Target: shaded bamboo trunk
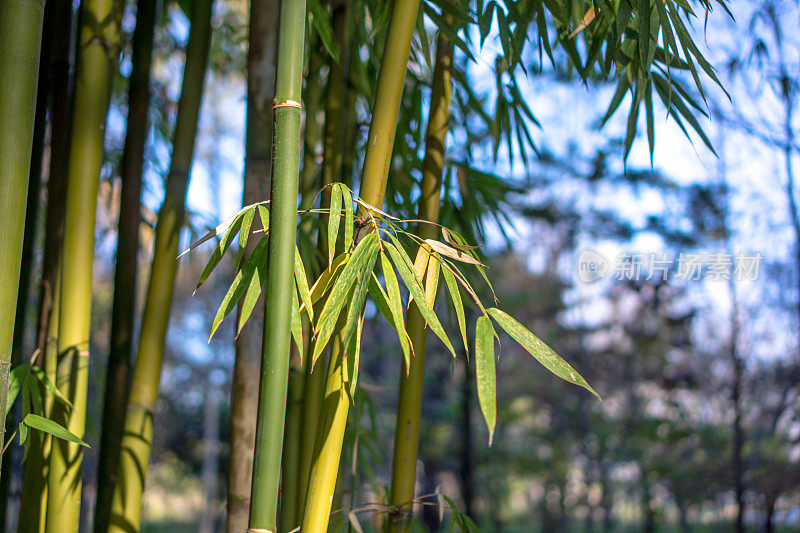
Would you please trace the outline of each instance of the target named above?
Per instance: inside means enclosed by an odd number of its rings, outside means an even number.
[[[388,521],[389,531],[410,531],[413,506],[416,466],[418,450],[427,330],[425,321],[416,305],[413,301],[407,312],[406,324],[413,350],[409,368],[404,362],[400,380],[399,397],[395,433],[390,504],[400,511]],[[437,41],[437,53],[426,138],[426,146],[418,214],[418,219],[437,222],[439,217],[442,171],[450,113],[451,75],[454,45],[441,31]],[[418,224],[416,235],[423,239],[436,239],[438,231],[436,226],[429,224]]]
[[[276,530],[281,462],[287,397],[290,350],[290,324],[292,293],[294,289],[294,251],[296,240],[300,145],[301,95],[306,13],[306,0],[282,0],[279,14],[278,54],[274,108],[275,118],[275,136],[273,144],[273,161],[270,193],[271,205],[269,224],[263,346],[260,377],[257,424],[249,525],[250,529]]]
[[[41,46],[33,133],[22,248],[21,252],[19,281],[16,306],[11,354],[11,365],[15,366],[23,362],[29,362],[28,354],[23,355],[27,319],[29,314],[29,300],[31,272],[34,261],[33,252],[37,234],[41,185],[49,92],[49,67],[52,44],[48,39],[43,39]],[[21,458],[18,448],[11,447],[2,457],[2,475],[0,475],[0,526],[7,524],[7,515],[12,475],[19,477]],[[6,434],[11,434],[21,418],[21,402],[16,402],[5,422]],[[49,35],[53,30],[54,9],[50,6],[45,7],[42,35]]]
[[[143,314],[138,350],[131,383],[122,441],[118,477],[114,492],[109,531],[120,532],[136,531],[140,528],[142,497],[153,437],[153,418],[160,380],[168,322],[174,287],[180,234],[185,214],[185,199],[189,181],[208,57],[211,27],[212,0],[198,0],[192,4],[189,38],[186,51],[186,62],[173,139],[172,161],[165,185],[165,198],[156,223],[153,259]]]
[[[271,153],[273,126],[273,112],[271,98],[274,93],[277,32],[277,18],[278,0],[251,0],[248,61],[247,102],[243,206],[268,199],[269,179],[271,172]],[[236,352],[232,382],[230,456],[227,497],[227,533],[240,533],[247,528],[250,504],[258,395],[258,383],[263,325],[263,305],[256,304],[247,323],[237,337],[235,343]],[[249,256],[258,240],[249,238],[244,257]]]
[[[391,46],[386,46],[382,62],[362,176],[360,195],[365,202],[376,207],[382,207],[407,65],[414,28],[416,23],[419,4],[419,0],[398,0],[394,3],[387,39]],[[333,338],[322,413],[322,432],[317,433],[318,450],[312,468],[309,484],[309,493],[305,507],[302,531],[306,533],[315,533],[325,531],[330,517],[331,505],[340,459],[349,404],[349,400],[344,386],[349,380],[349,376],[344,376],[342,362],[344,353],[339,336]]]
[[[160,4],[159,0],[139,0],[137,4],[137,16],[132,48],[132,69],[129,82],[127,127],[121,166],[121,194],[110,337],[110,349],[106,372],[106,378],[97,484],[94,531],[100,533],[107,531],[119,463],[119,459],[129,382],[136,302],[136,282],[138,267],[138,242],[140,218],[140,204],[144,166],[144,155],[149,128],[150,76],[155,26]]]
[[[219,434],[220,400],[212,380],[209,376],[203,409],[203,457],[201,475],[205,504],[201,521],[197,533],[215,533],[218,514],[217,500],[218,488],[218,466],[220,445]]]
[[[0,268],[3,278],[0,288],[0,412],[4,422],[8,389],[8,381],[20,271],[33,135],[38,77],[41,36],[45,2],[34,0],[5,0],[0,6],[0,79],[7,81],[0,84],[0,199],[0,230],[3,234],[0,249]],[[0,447],[4,440],[4,434],[0,439]]]
[[[55,382],[58,324],[57,297],[57,283],[63,228],[65,187],[70,143],[71,60],[73,17],[71,2],[64,0],[52,0],[46,5],[45,18],[45,28],[50,29],[51,53],[49,60],[48,73],[50,88],[50,136],[48,177],[46,194],[47,204],[38,304],[38,321],[36,335],[36,365],[42,367],[53,382]],[[50,437],[38,432],[32,432],[29,438],[33,439],[24,467],[20,511],[18,519],[18,531],[43,531],[47,492],[46,488],[50,442]],[[44,398],[45,415],[49,416],[52,396],[45,392]],[[52,28],[48,22],[52,10],[54,22]]]
[[[73,112],[78,119],[71,123],[71,140],[66,189],[66,204],[60,280],[57,385],[73,405],[69,412],[59,404],[53,406],[52,418],[80,437],[84,436],[87,401],[95,215],[99,174],[102,161],[104,131],[113,71],[117,61],[122,3],[118,0],[87,0],[81,9],[80,47],[78,51]],[[52,443],[49,460],[46,529],[50,531],[77,531],[80,514],[82,447],[59,439]]]

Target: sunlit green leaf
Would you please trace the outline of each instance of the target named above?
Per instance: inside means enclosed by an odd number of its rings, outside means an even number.
[[[75,443],[88,448],[88,444],[64,427],[53,421],[36,414],[30,413],[23,419],[22,424],[25,426],[42,431],[60,439]]]
[[[511,338],[517,342],[546,368],[557,376],[566,381],[582,387],[586,389],[599,398],[599,396],[585,380],[572,367],[550,348],[511,316],[497,308],[488,308],[487,312]]]
[[[476,322],[475,349],[476,379],[479,404],[489,431],[489,446],[491,446],[496,423],[496,386],[494,340],[495,333],[490,320],[487,316],[481,315]]]

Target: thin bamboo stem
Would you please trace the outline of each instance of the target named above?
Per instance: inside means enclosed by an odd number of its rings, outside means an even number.
[[[387,40],[382,63],[362,176],[360,195],[368,204],[380,207],[383,203],[386,181],[404,83],[411,42],[416,22],[419,5],[419,0],[397,0],[394,4]],[[349,369],[344,368],[341,341],[338,337],[333,341],[325,391],[322,431],[317,433],[318,453],[313,464],[309,485],[309,495],[304,512],[303,529],[305,533],[326,532],[338,472],[349,405],[349,398],[344,387],[350,380]]]
[[[290,324],[292,293],[294,289],[294,251],[297,233],[297,204],[300,148],[301,95],[306,13],[306,0],[282,0],[279,18],[278,49],[275,100],[275,131],[271,191],[270,228],[268,246],[264,333],[249,528],[276,531],[281,462],[287,397],[290,344]]]
[[[111,347],[107,364],[94,525],[94,532],[101,533],[107,532],[118,468],[124,421],[120,414],[126,411],[132,352],[139,242],[140,208],[145,148],[149,130],[150,76],[155,26],[160,4],[160,0],[138,0],[136,26],[133,34],[132,65],[128,94],[128,109],[127,126],[121,166],[121,195],[110,338]]]
[[[243,206],[267,199],[269,192],[269,179],[271,172],[271,152],[273,129],[273,113],[271,97],[274,92],[277,39],[277,18],[278,0],[251,0],[249,39]],[[263,305],[256,304],[251,316],[237,337],[235,343],[236,352],[232,384],[230,458],[227,499],[228,509],[226,527],[228,533],[242,533],[248,526],[252,478],[261,349],[264,316]],[[243,257],[248,257],[258,240],[250,238]]]
[[[407,313],[406,323],[414,354],[407,368],[405,364],[401,374],[395,434],[390,504],[401,510],[387,522],[389,532],[410,531],[412,506],[418,450],[427,330],[425,321],[416,305],[413,301]],[[422,192],[419,203],[418,216],[420,220],[438,221],[439,215],[441,183],[447,132],[450,114],[450,100],[452,87],[451,74],[454,45],[441,31],[437,41],[437,53],[426,138],[426,149],[421,186]],[[421,239],[436,238],[437,228],[433,225],[419,223],[416,232]]]
[[[142,321],[140,340],[131,384],[122,442],[118,478],[115,487],[109,531],[123,533],[138,530],[141,520],[142,498],[153,436],[153,415],[160,381],[166,336],[176,274],[179,238],[185,215],[185,198],[189,182],[210,43],[212,0],[198,0],[192,4],[189,38],[186,51],[186,63],[174,134],[172,160],[165,187],[165,198],[156,223],[154,252]]]
[[[4,425],[8,386],[8,381],[20,269],[34,123],[44,2],[36,0],[5,0],[0,6],[0,79],[7,81],[0,83],[0,189],[0,228],[2,239],[0,250],[0,271],[3,277],[0,287],[0,415]],[[5,439],[3,434],[0,438],[0,450]]]

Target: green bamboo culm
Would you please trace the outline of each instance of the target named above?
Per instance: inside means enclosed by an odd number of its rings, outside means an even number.
[[[27,192],[29,177],[39,66],[40,44],[45,3],[41,0],[4,0],[0,5],[0,87],[0,185],[0,226],[2,233],[0,248],[0,271],[3,277],[0,287],[0,411],[4,426],[8,389],[8,383],[23,240],[23,229],[25,224]],[[0,450],[4,439],[4,434],[0,439]]]
[[[160,4],[159,0],[138,0],[137,5],[137,19],[132,41],[132,65],[128,93],[128,116],[121,168],[121,193],[111,325],[110,348],[107,366],[99,463],[98,468],[94,531],[100,533],[107,531],[118,467],[124,420],[120,415],[126,408],[133,342],[140,217],[140,203],[144,165],[144,155],[149,128],[150,76],[155,26]]]
[[[273,163],[272,167],[270,225],[268,245],[264,332],[249,526],[251,530],[277,531],[278,500],[287,393],[290,351],[290,325],[292,294],[294,287],[294,252],[297,230],[297,206],[299,171],[301,116],[301,95],[306,13],[306,0],[281,0],[278,35],[278,54],[274,108],[275,130],[273,142]]]
[[[381,208],[383,201],[410,49],[419,7],[419,0],[397,0],[394,4],[379,78],[361,181],[360,196],[366,203]],[[302,529],[303,533],[321,533],[327,529],[339,466],[349,404],[349,397],[344,387],[350,380],[343,362],[344,351],[338,336],[332,342],[331,354],[325,389],[325,399],[321,422],[322,431],[317,434],[317,453],[312,467]]]
[[[71,123],[70,150],[66,187],[66,205],[60,279],[57,386],[72,403],[70,411],[60,404],[53,405],[51,418],[82,439],[85,429],[87,400],[93,264],[95,236],[95,214],[100,168],[102,163],[104,134],[111,82],[118,55],[122,2],[118,0],[86,0],[81,7],[80,45],[77,54],[76,76],[73,103],[73,115],[79,118]],[[54,440],[50,451],[48,477],[48,497],[45,527],[47,531],[77,531],[81,498],[81,470],[83,447],[63,440]]]
[[[404,363],[400,383],[392,467],[392,480],[389,504],[401,511],[388,517],[387,530],[391,532],[410,531],[420,427],[420,418],[427,331],[426,322],[413,301],[407,312],[406,325],[413,349],[409,368]],[[440,32],[437,41],[437,52],[426,137],[426,144],[418,212],[419,219],[438,223],[442,174],[450,112],[450,100],[452,88],[451,75],[454,46],[444,33]],[[437,239],[437,229],[434,225],[419,223],[416,232],[421,239]]]
[[[277,20],[278,0],[251,0],[248,43],[247,105],[246,118],[243,205],[249,205],[268,199],[271,171],[271,151],[273,128],[272,96],[274,92],[277,39]],[[235,341],[235,358],[232,382],[231,407],[230,463],[228,476],[226,529],[228,533],[240,533],[248,527],[257,413],[261,344],[263,332],[263,304],[257,304]],[[242,261],[249,256],[257,243],[257,239],[249,238]],[[260,217],[256,217],[253,229],[260,229]]]
[[[141,521],[142,497],[153,437],[153,416],[160,381],[166,336],[175,280],[180,232],[185,218],[185,200],[189,182],[210,43],[212,0],[196,0],[192,5],[189,37],[186,50],[186,62],[173,139],[172,161],[165,185],[165,197],[156,224],[153,259],[145,302],[137,356],[130,387],[117,479],[108,531],[118,533],[138,531]]]

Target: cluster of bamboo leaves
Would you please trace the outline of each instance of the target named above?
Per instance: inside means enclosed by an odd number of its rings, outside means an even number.
[[[42,368],[31,363],[16,365],[9,374],[9,388],[5,416],[9,414],[18,395],[21,399],[22,414],[16,431],[7,441],[2,451],[3,454],[13,441],[15,434],[19,434],[19,444],[25,446],[24,457],[27,458],[31,442],[28,438],[30,429],[38,430],[58,438],[88,447],[86,443],[60,424],[46,417],[43,394],[45,392],[68,409],[72,409],[72,404],[53,383]]]
[[[455,358],[456,351],[434,307],[436,296],[443,284],[448,293],[465,350],[474,352],[479,403],[490,433],[490,443],[496,423],[495,339],[499,337],[495,329],[495,323],[546,368],[560,378],[597,394],[569,364],[514,318],[496,307],[486,307],[472,286],[464,269],[475,269],[491,289],[491,284],[474,246],[470,246],[461,234],[440,225],[442,240],[424,239],[402,228],[419,220],[402,220],[365,203],[344,184],[331,184],[331,201],[329,210],[313,209],[297,215],[327,214],[328,257],[324,258],[326,268],[310,283],[299,249],[295,250],[295,286],[293,292],[292,335],[300,354],[304,353],[302,321],[306,314],[312,333],[308,353],[315,365],[334,335],[340,335],[350,379],[347,389],[352,399],[356,390],[365,304],[368,297],[397,334],[400,350],[408,369],[413,350],[404,322],[405,308],[414,300],[428,326]],[[238,236],[239,250],[236,256],[236,275],[221,303],[212,325],[212,337],[225,317],[242,301],[238,332],[246,323],[263,289],[266,279],[268,212],[266,202],[248,206],[194,244],[189,250],[216,236],[221,236],[198,283],[198,287],[205,282]],[[265,229],[252,254],[242,263],[241,251],[249,238],[256,213],[260,218]],[[462,290],[480,313],[470,343]],[[406,249],[418,249],[413,261]],[[341,254],[334,253],[340,240],[343,245]]]

